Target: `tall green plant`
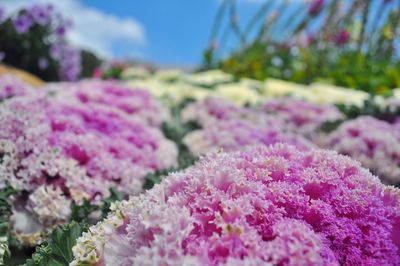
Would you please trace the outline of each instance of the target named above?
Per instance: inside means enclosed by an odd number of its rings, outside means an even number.
[[[400,1],[386,0],[373,0],[369,1],[359,0],[314,0],[310,2],[299,2],[266,0],[243,29],[233,29],[231,22],[227,23],[229,31],[237,36],[237,32],[244,32],[236,49],[226,58],[219,56],[225,54],[222,34],[218,35],[218,30],[214,28],[210,47],[206,53],[205,68],[219,67],[240,77],[250,77],[258,79],[265,79],[269,77],[279,78],[307,84],[314,81],[322,79],[334,84],[365,90],[374,93],[387,93],[391,88],[400,87],[400,70],[399,53],[396,47],[399,41]],[[224,27],[222,20],[224,11],[230,9],[236,10],[237,1],[224,1],[216,18],[216,26]],[[240,24],[236,22],[235,27]]]

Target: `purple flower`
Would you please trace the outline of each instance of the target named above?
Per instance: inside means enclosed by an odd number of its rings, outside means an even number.
[[[59,43],[53,43],[50,47],[50,53],[51,57],[55,60],[59,60],[61,58],[62,54],[63,45]]]
[[[29,13],[33,19],[33,21],[42,26],[48,24],[50,21],[50,15],[47,7],[42,5],[34,5],[29,9]]]
[[[324,4],[324,0],[314,0],[314,1],[310,3],[309,9],[308,11],[311,16],[315,16],[319,14],[322,9]]]
[[[5,19],[5,13],[4,9],[0,7],[0,23],[2,23]]]
[[[39,57],[38,63],[38,67],[42,70],[46,69],[48,67],[49,63],[47,59],[48,58],[41,57],[40,59]]]
[[[15,30],[19,33],[25,33],[29,30],[33,23],[32,19],[30,16],[22,14],[23,15],[19,15],[13,19],[13,23]]]
[[[63,25],[59,25],[56,29],[56,34],[61,37],[65,35],[66,29],[65,25],[61,24]]]
[[[5,52],[1,51],[0,52],[0,62],[3,61],[6,55],[5,56]]]

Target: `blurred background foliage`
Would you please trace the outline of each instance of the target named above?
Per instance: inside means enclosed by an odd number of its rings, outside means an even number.
[[[239,77],[248,77],[262,80],[271,77],[307,84],[317,81],[322,81],[336,85],[358,89],[378,94],[388,94],[392,88],[400,87],[400,44],[399,40],[400,32],[400,0],[322,0],[300,1],[283,1],[265,0],[265,2],[248,22],[240,22],[236,0],[223,0],[216,16],[210,39],[210,44],[204,55],[204,68],[220,68]]]

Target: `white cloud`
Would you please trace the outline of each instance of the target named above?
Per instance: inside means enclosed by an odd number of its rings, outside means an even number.
[[[113,46],[118,42],[124,42],[132,47],[132,52],[139,47],[146,44],[146,39],[144,27],[139,22],[132,18],[121,18],[111,14],[104,13],[104,12],[82,4],[77,0],[6,0],[1,3],[8,13],[12,12],[24,6],[28,6],[34,3],[50,3],[67,18],[73,22],[74,27],[69,32],[67,37],[72,43],[78,47],[91,50],[104,57],[113,57]]]

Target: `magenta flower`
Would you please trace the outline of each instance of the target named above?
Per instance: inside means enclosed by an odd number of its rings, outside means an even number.
[[[335,41],[333,42],[340,46],[347,44],[350,38],[350,34],[349,33],[346,29],[342,29],[337,33],[332,36],[332,40]]]
[[[77,241],[77,245],[73,248],[74,260],[71,265],[261,265],[400,265],[400,233],[399,190],[382,184],[378,179],[351,159],[332,152],[320,150],[300,151],[291,146],[280,144],[268,147],[258,147],[235,153],[215,153],[204,158],[194,166],[182,172],[169,175],[162,183],[145,194],[114,206],[114,212],[104,221],[94,226]]]
[[[338,152],[349,156],[361,162],[364,167],[368,168],[382,179],[383,182],[390,184],[400,184],[400,132],[396,127],[386,122],[370,117],[360,117],[360,118],[343,123],[337,130],[333,132],[327,137],[325,146]]]
[[[325,0],[314,0],[310,3],[309,7],[308,12],[311,16],[315,16],[319,14],[322,9],[324,5]]]

